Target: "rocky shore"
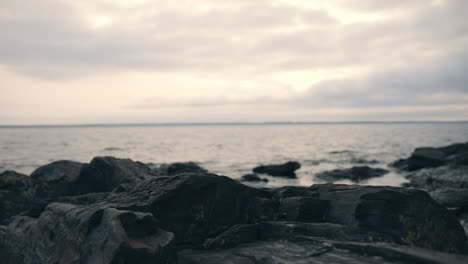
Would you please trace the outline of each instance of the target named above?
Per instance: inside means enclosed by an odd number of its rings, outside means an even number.
[[[88,163],[59,161],[40,167],[29,176],[11,171],[0,173],[0,258],[2,263],[171,263],[192,264],[231,263],[235,264],[320,263],[468,263],[468,246],[465,232],[468,228],[468,143],[439,148],[418,149],[408,158],[392,163],[410,179],[406,187],[398,187],[320,184],[307,187],[287,187],[264,189],[250,187],[228,177],[212,174],[193,163],[179,163],[160,166],[110,157],[97,157]],[[254,172],[277,176],[294,177],[294,171],[300,168],[299,162],[259,167]],[[386,173],[366,168],[337,171],[322,177],[342,178],[349,174],[358,180]]]

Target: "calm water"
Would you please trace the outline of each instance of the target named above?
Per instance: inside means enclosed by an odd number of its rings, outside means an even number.
[[[32,128],[0,128],[0,170],[14,170],[29,174],[37,167],[56,160],[65,159],[88,162],[95,156],[113,156],[132,159],[148,163],[165,163],[181,161],[194,161],[213,172],[234,178],[238,178],[259,164],[280,163],[292,160],[299,161],[303,166],[298,172],[298,180],[287,180],[269,177],[268,186],[293,185],[310,185],[314,183],[314,174],[321,171],[354,166],[357,159],[374,160],[379,162],[371,166],[386,168],[387,164],[399,158],[407,156],[418,146],[440,146],[458,142],[468,141],[468,123],[451,123],[449,124],[341,124],[319,125],[224,125],[202,126],[143,126]],[[404,180],[401,175],[393,172],[385,176],[371,180],[363,184],[382,185],[400,185]]]

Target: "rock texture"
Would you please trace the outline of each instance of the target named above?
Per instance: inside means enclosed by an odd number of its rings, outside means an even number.
[[[268,182],[268,179],[264,178],[260,178],[257,174],[246,174],[241,177],[241,181],[250,182]]]
[[[79,193],[102,192],[108,192],[122,184],[132,184],[140,181],[150,176],[154,176],[155,174],[151,169],[142,163],[136,162],[129,159],[121,159],[110,157],[97,157],[83,167],[77,181],[77,188]]]
[[[185,172],[162,175],[140,163],[125,159],[99,157],[86,164],[60,162],[40,168],[30,177],[12,172],[0,174],[1,216],[3,221],[0,226],[0,258],[3,263],[190,263],[328,263],[338,262],[359,263],[389,263],[393,261],[423,263],[464,263],[468,257],[459,255],[467,253],[466,237],[462,227],[453,214],[423,191],[403,188],[324,184],[307,187],[286,187],[274,189],[257,189],[242,184],[230,178],[204,172]],[[449,203],[463,207],[463,202],[444,198]],[[73,191],[69,186],[77,186],[77,192]]]
[[[265,174],[272,175],[270,176],[284,177],[295,178],[296,176],[295,171],[299,169],[301,167],[300,163],[294,161],[290,161],[288,162],[283,164],[273,165],[264,165],[256,167],[253,170],[254,173]]]
[[[340,169],[322,172],[315,175],[317,179],[328,182],[332,182],[346,179],[355,182],[360,182],[371,178],[378,177],[382,176],[388,173],[389,171],[384,169],[378,168],[373,168],[366,166],[357,166],[347,169]]]
[[[392,163],[392,167],[393,166],[401,170],[413,171],[425,168],[432,168],[439,167],[445,165],[468,165],[468,143],[460,143],[438,148],[426,147],[416,149],[409,158],[405,159],[401,159]]]

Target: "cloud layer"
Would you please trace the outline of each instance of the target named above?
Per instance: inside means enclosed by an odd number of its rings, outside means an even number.
[[[79,109],[86,101],[77,101],[75,109],[64,102],[64,111],[59,115],[46,103],[40,118],[20,112],[22,97],[0,95],[0,102],[8,102],[7,111],[0,115],[0,122],[66,122],[67,114],[77,116],[76,120],[105,122],[117,114],[126,116],[126,123],[134,120],[159,121],[165,113],[169,120],[185,121],[177,117],[190,118],[190,111],[207,116],[196,121],[219,121],[249,117],[258,120],[294,119],[299,116],[305,121],[328,118],[333,111],[338,111],[332,118],[337,120],[360,119],[468,119],[468,95],[468,21],[466,17],[468,2],[463,0],[418,0],[396,1],[347,0],[325,1],[276,0],[180,1],[155,0],[139,1],[122,0],[76,1],[45,0],[41,1],[8,0],[0,2],[0,61],[8,87],[3,92],[25,90],[29,79],[43,90],[37,90],[37,100],[50,95],[57,85],[71,91],[84,84],[99,90],[101,95],[119,93],[133,95],[119,100],[101,100],[103,105],[110,101],[99,119],[89,119],[98,116]],[[117,92],[107,80],[112,78],[132,85]],[[274,113],[265,114],[269,108],[285,109],[276,119]],[[139,74],[141,80],[133,81],[128,74]],[[210,116],[214,110],[221,114]],[[233,118],[232,111],[239,115]]]

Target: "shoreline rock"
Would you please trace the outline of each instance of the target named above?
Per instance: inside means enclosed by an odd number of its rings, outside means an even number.
[[[368,179],[382,176],[390,172],[384,169],[378,168],[374,168],[367,166],[355,166],[347,169],[339,169],[328,171],[322,172],[315,175],[316,178],[327,182],[333,182],[341,180],[349,180],[353,182],[360,182]]]
[[[296,176],[295,171],[301,168],[301,164],[299,162],[291,161],[290,161],[283,164],[265,165],[263,165],[256,167],[252,170],[254,173],[263,174],[267,174],[271,176],[278,177],[296,178]]]
[[[380,263],[415,260],[425,264],[436,258],[436,263],[449,263],[453,261],[467,261],[468,257],[457,254],[468,254],[468,246],[463,228],[454,215],[423,191],[396,187],[325,184],[319,184],[308,187],[286,187],[270,189],[253,188],[227,177],[198,171],[163,175],[138,162],[110,157],[97,157],[88,164],[62,162],[44,166],[32,177],[12,172],[0,173],[0,208],[4,208],[0,230],[0,255],[3,263],[167,263],[274,263],[278,260],[290,263],[303,263],[313,259],[326,264],[343,258],[351,263],[375,263],[374,257],[381,257]],[[71,186],[79,187],[76,192],[66,190]]]

